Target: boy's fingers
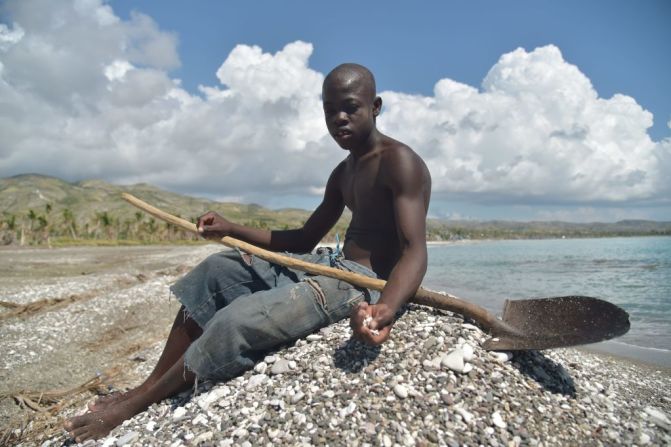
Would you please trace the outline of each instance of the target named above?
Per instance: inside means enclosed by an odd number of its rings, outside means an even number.
[[[385,342],[389,337],[391,326],[386,326],[378,331],[378,334],[375,334],[369,331],[370,335],[371,342],[369,344],[377,346]]]

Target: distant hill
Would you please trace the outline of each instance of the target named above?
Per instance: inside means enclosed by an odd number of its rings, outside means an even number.
[[[100,180],[88,180],[72,183],[53,177],[35,174],[24,174],[8,178],[0,179],[0,208],[3,212],[19,215],[27,214],[31,210],[43,212],[48,203],[52,206],[51,214],[61,214],[64,209],[70,209],[79,223],[94,218],[96,213],[107,212],[123,219],[133,217],[138,210],[130,205],[121,198],[121,192],[130,193],[168,212],[190,219],[195,218],[208,210],[213,210],[223,213],[232,220],[242,222],[253,220],[269,224],[290,225],[301,224],[309,215],[309,211],[294,209],[270,210],[254,204],[225,203],[182,195],[163,190],[145,183],[124,186],[111,184]]]
[[[153,225],[149,232],[161,225],[123,200],[120,193],[127,192],[168,212],[192,221],[208,210],[216,211],[235,222],[261,228],[282,229],[300,227],[310,215],[309,211],[298,209],[271,210],[255,204],[224,203],[200,198],[191,197],[163,190],[149,184],[115,185],[99,180],[88,180],[72,183],[53,177],[36,174],[25,174],[0,179],[0,208],[3,227],[6,231],[10,226],[17,232],[16,241],[21,227],[44,230],[48,224],[50,233],[56,236],[66,236],[73,231],[68,231],[68,217],[74,224],[77,236],[86,239],[105,239],[114,235],[130,237],[128,233],[140,224]],[[345,214],[329,237],[333,238],[336,230],[343,235],[350,217]]]
[[[166,211],[192,221],[207,210],[215,210],[235,222],[259,228],[283,229],[300,227],[310,215],[310,211],[295,209],[271,210],[255,204],[225,203],[187,196],[163,190],[149,184],[115,185],[99,180],[88,180],[71,183],[57,178],[36,174],[24,174],[0,180],[0,243],[49,243],[50,238],[63,238],[73,240],[123,239],[144,241],[172,241],[189,237],[139,211],[121,199],[121,192],[128,192]],[[506,221],[462,221],[429,219],[427,225],[428,240],[497,239],[630,236],[639,235],[671,235],[671,222],[659,222],[640,220],[625,220],[614,223],[522,222]],[[332,241],[336,232],[343,236],[351,216],[347,212],[325,239]]]
[[[510,239],[567,238],[634,236],[671,235],[671,222],[661,222],[642,220],[624,220],[613,223],[592,222],[588,223],[573,223],[557,221],[533,221],[529,222],[501,221],[440,220],[430,219],[428,223],[429,233],[432,239],[446,240],[463,239]]]

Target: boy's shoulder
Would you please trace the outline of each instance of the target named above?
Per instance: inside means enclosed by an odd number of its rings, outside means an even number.
[[[415,170],[419,169],[420,171],[428,173],[428,171],[424,162],[420,156],[408,145],[392,138],[386,137],[386,141],[384,142],[382,154],[383,168],[388,169],[395,173],[399,170],[406,170],[408,169]]]

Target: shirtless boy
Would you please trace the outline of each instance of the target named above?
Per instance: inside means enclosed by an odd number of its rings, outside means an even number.
[[[171,288],[183,305],[175,320],[163,352],[154,370],[144,382],[133,390],[99,399],[91,404],[87,413],[66,421],[65,427],[77,442],[103,437],[113,428],[151,405],[192,386],[195,379],[227,380],[250,368],[269,350],[348,316],[354,337],[370,345],[379,345],[389,338],[396,311],[417,291],[426,270],[427,258],[425,223],[430,197],[431,182],[428,170],[421,158],[407,146],[381,133],[375,126],[383,102],[376,94],[374,77],[366,68],[355,64],[343,64],[331,71],[324,80],[322,94],[324,113],[329,133],[348,155],[333,171],[328,179],[323,200],[301,229],[276,231],[247,228],[233,223],[211,211],[199,218],[197,225],[203,237],[217,239],[228,235],[274,251],[310,253],[336,222],[346,206],[352,211],[352,220],[346,234],[342,257],[319,250],[317,254],[295,255],[307,260],[386,279],[387,283],[382,293],[357,288],[333,279],[290,270],[235,251],[223,252],[209,257]]]

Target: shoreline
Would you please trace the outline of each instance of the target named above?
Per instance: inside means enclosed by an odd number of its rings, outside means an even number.
[[[629,362],[654,369],[665,371],[671,375],[671,352],[664,349],[644,347],[617,342],[617,340],[611,340],[595,344],[577,346],[576,349]]]

